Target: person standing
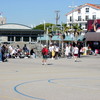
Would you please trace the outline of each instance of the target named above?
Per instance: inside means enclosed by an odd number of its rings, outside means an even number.
[[[2,50],[1,45],[0,43],[0,45],[0,62],[2,62],[2,55],[1,48]]]
[[[79,43],[77,44],[78,50],[78,55],[79,59],[80,57],[81,52],[80,51],[82,47],[81,43]]]
[[[65,54],[67,58],[70,58],[70,48],[68,44],[67,43],[65,50]]]
[[[50,44],[49,49],[49,55],[51,59],[52,57],[52,51],[53,49],[52,44]]]
[[[77,62],[78,54],[79,49],[78,48],[76,44],[75,47],[73,49],[73,53],[75,62]]]
[[[5,45],[4,44],[1,48],[2,58],[2,62],[6,62],[7,60],[6,53],[6,49],[7,49]]]
[[[45,44],[42,50],[42,57],[43,55],[42,65],[46,64],[47,62],[48,50],[47,46]]]
[[[59,49],[58,45],[56,45],[55,48],[55,59],[58,59]]]

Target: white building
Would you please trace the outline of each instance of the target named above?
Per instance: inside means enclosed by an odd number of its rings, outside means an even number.
[[[69,6],[72,8],[72,11],[71,11],[66,14],[67,18],[67,25],[70,26],[75,23],[78,23],[79,27],[80,25],[81,27],[85,32],[87,29],[87,20],[94,19],[100,19],[100,5],[98,4],[99,5],[95,4],[91,4],[87,3],[86,4],[78,6],[78,7],[73,6]]]

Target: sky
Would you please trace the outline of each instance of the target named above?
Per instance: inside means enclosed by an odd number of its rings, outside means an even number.
[[[82,5],[86,3],[96,4],[100,4],[100,0],[0,0],[0,12],[4,18],[5,17],[6,17],[7,23],[14,23],[21,24],[29,26],[33,26],[31,27],[44,23],[44,22],[47,23],[51,23],[56,24],[56,11],[61,11],[57,14],[59,14],[60,18],[58,21],[59,24],[64,23],[66,23],[66,17],[65,15],[73,9],[68,6],[74,6],[72,5],[78,6]]]

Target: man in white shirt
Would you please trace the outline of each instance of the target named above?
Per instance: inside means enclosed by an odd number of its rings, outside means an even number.
[[[51,59],[52,57],[52,52],[54,48],[54,47],[51,43],[49,47],[49,53]]]
[[[55,49],[55,59],[58,59],[59,49],[59,48],[56,44]]]

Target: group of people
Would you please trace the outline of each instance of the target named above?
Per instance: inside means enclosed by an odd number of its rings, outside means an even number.
[[[45,44],[42,50],[42,54],[43,58],[42,63],[43,65],[46,64],[47,60],[48,57],[54,59],[58,59],[60,56],[60,51],[61,53],[59,46],[51,44],[48,48]],[[81,51],[80,53],[80,51],[82,47],[81,43],[77,43],[79,44],[75,44],[74,46],[71,44],[66,44],[65,51],[64,49],[65,55],[65,57],[70,58],[74,57],[76,63],[77,61],[78,56],[80,58]]]
[[[53,59],[56,58],[54,59],[58,59],[60,56],[60,49],[58,45],[50,44],[49,49],[48,47],[49,51],[49,57]]]
[[[15,47],[14,47],[10,45],[10,46],[4,44],[1,46],[0,44],[0,61],[3,62],[7,61],[7,58],[18,58],[16,57],[20,58],[24,58],[26,57],[31,58],[29,57],[33,58],[36,58],[36,54],[34,50],[34,48],[29,49],[25,43],[23,47],[24,48],[20,48],[20,46],[18,45]],[[50,44],[50,45],[48,48],[45,44],[43,47],[41,51],[42,53],[43,58],[42,63],[43,65],[46,64],[47,60],[47,58],[55,59],[59,59],[60,58],[62,54],[61,49],[56,43],[56,45],[54,44]],[[74,46],[71,44],[66,44],[64,49],[64,53],[66,58],[70,58],[74,57],[76,63],[77,59],[77,57],[80,57],[80,50],[82,47],[79,42],[78,44],[77,44],[74,45]]]
[[[56,45],[50,44],[49,49],[45,44],[42,50],[42,54],[43,58],[42,63],[43,65],[46,64],[47,59],[48,57],[54,59],[58,59],[60,56],[60,50],[58,45]]]
[[[74,44],[74,46],[71,44],[67,44],[65,50],[65,54],[67,58],[71,58],[73,56],[74,52],[74,51],[77,52],[74,50],[77,46],[78,50],[78,57],[80,58],[81,51],[82,47],[83,47],[81,43],[76,43],[78,44]]]
[[[26,45],[25,43],[22,49],[18,44],[16,47],[15,47],[11,45],[8,46],[7,44],[3,44],[1,45],[0,43],[0,62],[4,62],[8,61],[7,58],[23,58],[27,57],[28,58],[33,57],[31,58],[36,58],[36,54],[33,47],[32,49],[31,47],[31,50],[29,50],[29,49]]]

